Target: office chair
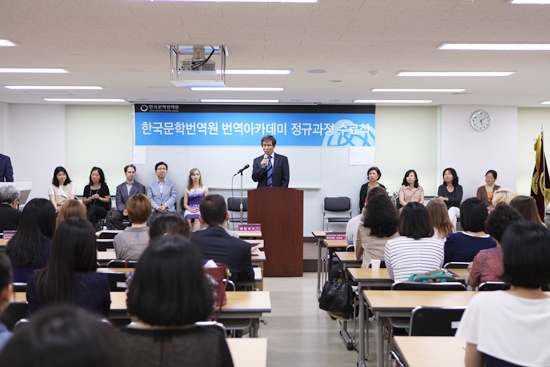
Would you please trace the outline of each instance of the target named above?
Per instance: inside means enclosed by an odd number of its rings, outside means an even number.
[[[323,203],[323,223],[326,223],[326,229],[328,232],[329,223],[346,223],[350,220],[352,216],[351,205],[351,199],[348,197],[325,197]],[[335,212],[339,213],[348,212],[348,216],[327,216],[327,212]]]

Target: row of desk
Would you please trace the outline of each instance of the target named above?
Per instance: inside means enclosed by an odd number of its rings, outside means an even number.
[[[378,367],[383,367],[383,326],[389,317],[409,317],[416,306],[424,306],[445,307],[454,306],[458,307],[467,306],[476,292],[444,291],[387,291],[365,290],[371,287],[380,286],[391,286],[393,282],[385,268],[375,271],[370,268],[348,268],[347,271],[352,280],[358,283],[359,305],[362,305],[365,301],[377,316],[377,362]],[[364,307],[360,307],[359,312],[359,365],[365,365],[365,322]],[[460,279],[467,273],[467,269],[453,269]]]
[[[254,338],[258,338],[259,321],[263,314],[271,312],[271,306],[270,293],[262,291],[249,292],[245,291],[226,292],[227,299],[227,303],[222,309],[219,320],[222,324],[226,320],[248,320],[250,324],[250,336]],[[125,292],[111,292],[111,307],[110,318],[128,318],[126,303],[127,296]],[[26,302],[26,292],[14,292],[13,301],[18,302]]]
[[[413,309],[418,306],[450,307],[448,306],[464,307],[468,305],[475,292],[466,292],[440,291],[436,292],[424,291],[383,291],[367,290],[372,287],[389,287],[394,283],[385,268],[375,271],[369,268],[360,268],[361,261],[357,260],[354,252],[337,252],[336,250],[348,246],[345,240],[326,240],[326,231],[312,231],[313,236],[317,239],[318,250],[317,283],[317,297],[321,294],[321,281],[327,279],[327,268],[323,266],[322,255],[322,248],[326,247],[330,254],[334,253],[342,264],[346,273],[353,281],[358,283],[359,299],[359,306],[366,302],[376,315],[377,327],[376,347],[377,351],[377,366],[382,367],[384,363],[384,337],[383,328],[389,317],[410,317]],[[424,351],[438,347],[430,344],[426,338],[401,337],[396,339],[405,358],[409,357],[410,361],[406,362],[408,366],[433,366],[450,365],[444,356],[446,352],[434,353],[427,358],[422,358],[422,353],[414,352],[420,350]],[[463,367],[464,351],[459,340],[452,338],[432,338],[444,347],[449,346],[456,364]],[[365,366],[366,355],[365,312],[364,306],[359,308],[359,366]],[[452,269],[458,276],[459,282],[464,279],[467,269]],[[429,347],[420,348],[424,344]]]

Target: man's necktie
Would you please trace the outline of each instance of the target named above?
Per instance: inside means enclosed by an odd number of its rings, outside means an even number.
[[[267,183],[268,187],[272,187],[273,186],[272,179],[273,169],[271,160],[271,156],[268,156],[267,173]]]

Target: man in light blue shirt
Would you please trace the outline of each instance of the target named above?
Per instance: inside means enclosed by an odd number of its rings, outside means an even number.
[[[166,163],[162,162],[158,162],[155,166],[155,172],[157,176],[157,180],[154,180],[148,187],[147,192],[147,196],[151,199],[153,216],[158,213],[175,212],[175,205],[177,198],[176,186],[175,182],[167,178],[168,167]]]

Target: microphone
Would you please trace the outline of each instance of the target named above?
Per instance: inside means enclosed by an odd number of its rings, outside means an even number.
[[[243,168],[238,171],[234,176],[242,173],[242,172],[250,167],[249,164],[246,164]]]

